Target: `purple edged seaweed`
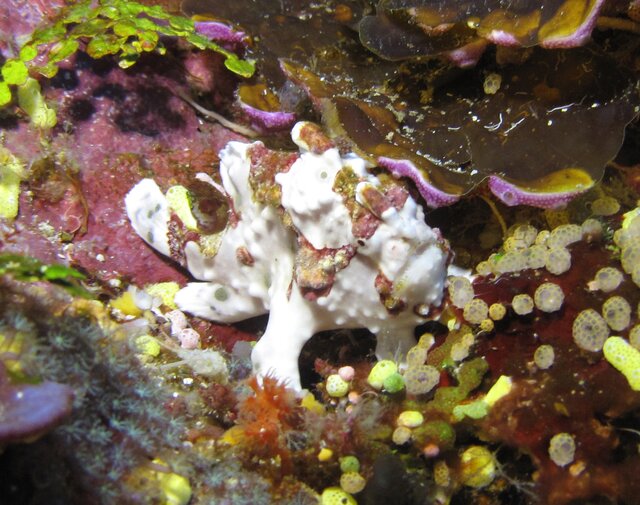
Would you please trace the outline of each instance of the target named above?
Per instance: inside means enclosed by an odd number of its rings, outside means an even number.
[[[413,178],[429,206],[447,205],[488,183],[489,189],[507,205],[524,204],[546,208],[557,208],[601,179],[605,165],[615,157],[623,141],[625,128],[638,114],[639,95],[628,54],[605,53],[598,44],[587,44],[602,1],[574,2],[571,8],[558,1],[518,3],[518,7],[499,8],[498,2],[382,1],[372,16],[355,1],[320,9],[292,1],[273,3],[259,2],[259,7],[244,10],[213,0],[194,2],[187,0],[183,6],[190,15],[211,12],[234,19],[252,42],[246,51],[256,57],[261,77],[257,85],[287,102],[287,111],[304,109],[303,103],[288,103],[292,83],[303,90],[333,139],[349,146],[374,164],[391,168],[393,175]],[[282,120],[288,112],[274,99],[268,108],[252,103],[251,115],[257,119],[259,109],[271,118]],[[488,41],[509,45],[487,52]],[[462,70],[447,63],[443,55],[468,68]],[[262,15],[274,20],[272,24],[262,23]]]

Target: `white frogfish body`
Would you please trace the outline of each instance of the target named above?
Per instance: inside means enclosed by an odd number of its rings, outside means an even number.
[[[220,154],[221,188],[205,175],[201,176],[223,192],[229,206],[229,218],[225,230],[209,235],[186,227],[188,210],[167,198],[152,179],[141,180],[126,196],[126,210],[135,231],[153,248],[182,262],[198,282],[191,282],[176,294],[175,302],[181,310],[209,320],[231,323],[269,312],[267,329],[252,351],[252,361],[257,375],[273,374],[296,390],[301,388],[297,361],[303,345],[314,333],[329,329],[366,327],[376,335],[378,358],[399,357],[415,344],[413,329],[424,320],[431,308],[441,305],[450,253],[439,231],[426,225],[422,208],[400,186],[392,182],[383,184],[366,170],[367,162],[354,154],[343,155],[313,123],[300,122],[294,128],[291,134],[301,153],[287,153],[267,149],[261,142],[248,143],[230,142]]]

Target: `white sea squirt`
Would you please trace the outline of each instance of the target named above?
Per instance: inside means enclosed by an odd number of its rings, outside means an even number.
[[[382,182],[366,171],[367,162],[354,154],[342,155],[316,124],[301,122],[294,126],[291,136],[300,149],[300,154],[271,151],[260,142],[249,143],[231,142],[219,153],[222,187],[212,182],[217,191],[223,189],[229,205],[229,219],[225,229],[215,236],[191,233],[175,234],[176,225],[184,208],[177,212],[152,179],[141,180],[126,196],[126,210],[135,232],[159,252],[182,261],[196,280],[178,292],[175,301],[180,310],[214,321],[232,323],[269,312],[267,328],[251,353],[257,375],[273,374],[294,389],[301,390],[297,359],[304,344],[314,333],[329,329],[366,327],[376,335],[378,359],[401,357],[414,344],[413,331],[442,300],[450,253],[445,239],[425,223],[423,210],[398,183]],[[175,253],[176,244],[182,249],[183,255]],[[212,179],[200,174],[200,180]]]

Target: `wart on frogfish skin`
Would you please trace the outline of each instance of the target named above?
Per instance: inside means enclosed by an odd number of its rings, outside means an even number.
[[[199,282],[191,282],[177,294],[175,300],[179,309],[210,320],[231,323],[269,312],[268,327],[251,354],[257,375],[273,375],[295,389],[301,390],[297,359],[304,343],[315,333],[327,329],[366,327],[378,336],[377,356],[384,359],[405,353],[414,344],[413,329],[428,316],[429,310],[441,303],[450,255],[446,241],[425,223],[423,208],[410,197],[397,198],[393,181],[384,184],[367,172],[367,162],[353,154],[342,155],[314,124],[299,123],[292,129],[292,137],[301,152],[293,157],[265,148],[262,143],[230,142],[220,154],[220,172],[229,207],[240,218],[219,234],[219,246],[214,255],[204,253],[201,244],[206,242],[206,235],[197,233],[183,245],[186,267]],[[166,255],[167,221],[177,218],[169,212],[164,221],[148,218],[144,208],[167,208],[166,199],[157,186],[142,199],[139,194],[155,183],[147,178],[135,186],[126,197],[127,213],[136,232],[159,251]],[[267,169],[275,174],[274,183],[280,195],[279,206],[252,196],[261,187],[252,177],[266,172],[260,165],[265,162],[276,163]],[[347,166],[358,182],[353,193],[346,195],[335,188],[336,177]],[[367,241],[354,235],[354,217],[369,215]],[[380,291],[380,278],[385,278],[385,290]],[[320,272],[327,262],[331,263],[329,270]],[[164,240],[151,240],[159,232]]]

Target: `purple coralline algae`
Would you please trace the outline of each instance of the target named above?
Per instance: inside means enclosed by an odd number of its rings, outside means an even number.
[[[52,429],[60,423],[71,413],[74,396],[73,388],[66,385],[47,381],[35,384],[12,384],[8,376],[4,365],[0,360],[0,443],[18,442],[33,439]]]
[[[243,43],[245,39],[246,35],[244,32],[235,30],[227,24],[215,21],[195,21],[195,28],[196,32],[214,41],[230,43]]]

